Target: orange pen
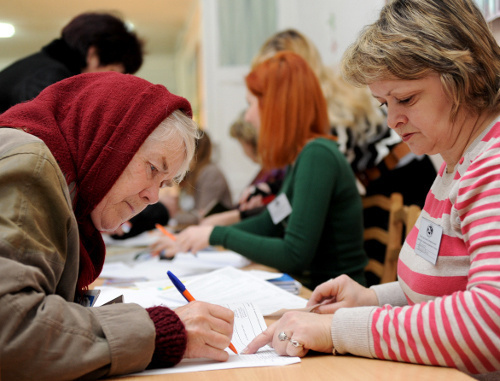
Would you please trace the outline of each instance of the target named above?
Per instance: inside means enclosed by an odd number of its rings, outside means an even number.
[[[194,297],[191,295],[184,285],[171,271],[167,271],[167,274],[172,282],[176,288],[183,296],[188,302],[195,301]],[[236,349],[232,343],[231,344],[230,342],[229,347],[235,354],[239,354],[238,353]]]
[[[154,226],[161,232],[168,237],[175,241],[176,239],[176,237],[162,226],[163,225],[157,224]]]

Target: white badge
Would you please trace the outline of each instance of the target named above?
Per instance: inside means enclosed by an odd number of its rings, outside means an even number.
[[[420,226],[415,248],[415,253],[427,261],[435,265],[438,257],[441,240],[443,232],[442,227],[422,217],[421,219]]]
[[[272,220],[275,225],[279,223],[284,219],[291,214],[292,208],[287,198],[286,194],[283,193],[278,196],[270,203],[266,206],[271,216]]]

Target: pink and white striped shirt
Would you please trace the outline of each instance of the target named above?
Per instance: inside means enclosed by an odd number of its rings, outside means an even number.
[[[453,367],[474,374],[481,374],[500,370],[500,123],[498,119],[480,135],[466,151],[452,173],[446,173],[444,163],[429,193],[423,210],[414,228],[409,235],[400,254],[398,268],[399,282],[374,287],[382,307],[364,307],[339,310],[334,316],[332,324],[332,338],[337,350],[365,356],[406,362]],[[422,217],[442,227],[442,237],[436,264],[430,263],[415,253],[415,247]]]

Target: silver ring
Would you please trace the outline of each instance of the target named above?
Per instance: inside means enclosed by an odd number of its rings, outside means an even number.
[[[303,345],[303,344],[297,341],[298,340],[290,339],[290,343],[295,347],[302,347]]]
[[[284,341],[289,339],[285,332],[283,331],[278,334],[278,338],[280,341]]]

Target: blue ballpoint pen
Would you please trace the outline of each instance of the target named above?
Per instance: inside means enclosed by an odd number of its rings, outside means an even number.
[[[176,288],[183,296],[188,302],[195,301],[194,297],[191,295],[184,285],[171,271],[167,271],[167,274],[170,279]],[[235,354],[239,354],[238,353],[236,349],[232,343],[231,344],[230,342],[229,347]]]

